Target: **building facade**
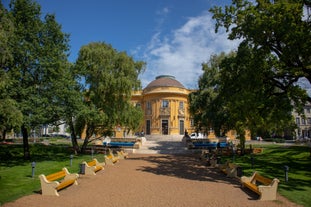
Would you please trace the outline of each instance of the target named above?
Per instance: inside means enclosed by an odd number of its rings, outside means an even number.
[[[299,114],[295,111],[294,110],[292,114],[295,119],[295,122],[297,126],[296,130],[295,131],[295,138],[298,139],[306,139],[304,138],[310,139],[311,137],[311,104],[309,103],[307,103],[304,107],[304,109],[303,114]]]
[[[149,135],[184,135],[186,130],[190,131],[192,127],[192,123],[188,109],[188,94],[192,91],[185,88],[180,82],[176,80],[174,76],[164,75],[155,77],[157,78],[151,82],[142,90],[133,92],[132,99],[133,104],[141,107],[144,113],[144,122],[142,126],[142,130],[144,134]]]

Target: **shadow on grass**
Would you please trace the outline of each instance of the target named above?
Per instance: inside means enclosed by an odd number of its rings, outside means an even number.
[[[61,161],[65,159],[67,159],[71,152],[70,151],[67,145],[50,145],[48,146],[40,144],[34,144],[30,146],[31,160],[36,160],[36,162],[45,161],[47,160],[52,161]],[[30,161],[25,161],[23,157],[23,145],[19,144],[12,144],[10,145],[0,145],[0,166],[7,167],[19,166],[28,165]]]

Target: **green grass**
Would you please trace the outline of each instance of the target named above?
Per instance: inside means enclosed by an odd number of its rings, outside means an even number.
[[[80,163],[85,160],[88,161],[92,159],[92,155],[84,155],[74,156],[72,160],[72,165],[70,165],[70,153],[67,146],[61,145],[48,146],[40,145],[31,145],[32,159],[31,161],[23,161],[23,150],[22,145],[0,145],[0,205],[10,201],[16,200],[18,198],[27,195],[40,192],[40,181],[38,177],[41,174],[50,174],[58,171],[65,167],[72,173],[78,173],[79,171]],[[94,155],[99,161],[103,162],[103,155],[96,154],[98,155]],[[36,165],[34,169],[34,177],[32,177],[32,167],[31,163],[35,161]]]
[[[252,147],[263,147],[264,151],[260,154],[237,156],[234,161],[239,164],[243,169],[243,174],[247,176],[251,175],[254,171],[258,171],[262,175],[272,178],[277,177],[280,181],[278,188],[278,192],[282,195],[286,197],[290,200],[296,203],[307,207],[311,207],[311,201],[310,197],[311,193],[311,166],[310,149],[309,147],[300,145],[301,146],[295,145],[291,146],[284,144],[263,144]],[[289,166],[288,178],[288,182],[286,182],[285,177],[284,165]],[[253,167],[251,160],[253,155]],[[226,159],[232,159],[232,157],[227,157]]]

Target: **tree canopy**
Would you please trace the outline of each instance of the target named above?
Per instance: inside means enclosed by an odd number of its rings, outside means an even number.
[[[134,123],[139,123],[142,117],[141,109],[134,107],[130,102],[131,95],[133,90],[140,88],[140,83],[138,76],[144,69],[145,63],[140,61],[136,61],[124,52],[120,52],[116,50],[110,45],[103,42],[95,42],[84,46],[80,49],[78,58],[75,65],[75,72],[80,79],[84,80],[85,96],[85,102],[88,106],[80,117],[82,122],[81,127],[86,126],[86,136],[84,146],[88,143],[90,137],[95,134],[100,136],[111,133],[112,129],[116,126],[136,127]]]
[[[231,5],[223,7],[214,7],[211,11],[216,22],[216,31],[221,27],[226,28],[229,33],[229,39],[241,39],[254,49],[262,51],[263,53],[270,54],[276,57],[277,60],[271,66],[270,75],[264,78],[271,84],[280,89],[278,93],[286,93],[292,90],[298,92],[296,87],[297,81],[301,78],[306,78],[311,84],[311,57],[310,59],[311,42],[310,29],[311,31],[310,18],[310,1],[298,0],[280,0],[276,1],[262,0],[253,1],[241,0],[233,0]],[[292,98],[298,105],[299,99],[295,93],[290,93],[294,96]],[[305,94],[299,92],[303,99],[306,99]],[[311,98],[308,96],[309,102]]]
[[[4,14],[1,18],[1,24],[8,36],[1,35],[1,42],[6,46],[4,51],[1,55],[1,76],[5,76],[5,99],[13,103],[11,107],[15,106],[13,113],[20,114],[19,119],[14,122],[21,127],[21,131],[23,135],[24,151],[24,155],[26,159],[30,158],[28,142],[28,136],[31,130],[43,124],[49,124],[57,121],[63,118],[64,107],[63,90],[70,79],[68,70],[70,66],[67,59],[69,49],[68,40],[69,36],[61,31],[61,27],[56,21],[54,15],[48,14],[42,19],[40,6],[36,3],[30,0],[12,0],[10,4],[10,10],[6,11],[1,4],[1,8]]]
[[[310,6],[310,1],[293,1],[285,0],[275,1],[259,0],[255,1],[239,0],[233,0],[231,5],[212,8],[213,17],[216,21],[216,33],[220,27],[226,28],[230,39],[240,39],[241,42],[236,52],[226,55],[222,54],[211,57],[210,62],[202,65],[203,73],[199,80],[199,91],[190,94],[190,109],[197,123],[207,128],[212,127],[219,133],[227,129],[236,129],[242,141],[244,139],[243,134],[246,129],[251,130],[254,136],[263,136],[267,134],[271,136],[276,134],[281,135],[285,130],[293,128],[293,120],[291,113],[294,106],[297,111],[302,111],[304,105],[307,100],[311,100],[305,89],[300,87],[298,83],[301,78],[305,78],[310,81],[310,50],[311,46],[310,29],[310,15],[306,12]]]

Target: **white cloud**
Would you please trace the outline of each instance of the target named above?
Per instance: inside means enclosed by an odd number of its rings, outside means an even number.
[[[147,71],[141,76],[142,82],[144,87],[157,76],[166,74],[175,76],[177,80],[181,82],[186,88],[193,88],[197,87],[198,78],[202,74],[201,65],[203,62],[207,62],[212,54],[217,54],[221,52],[228,52],[237,48],[239,41],[231,41],[226,38],[228,34],[221,30],[216,34],[214,31],[215,27],[211,14],[206,12],[203,15],[189,18],[182,27],[178,28],[167,35],[162,35],[159,30],[154,34],[144,52],[144,58],[147,63]]]

